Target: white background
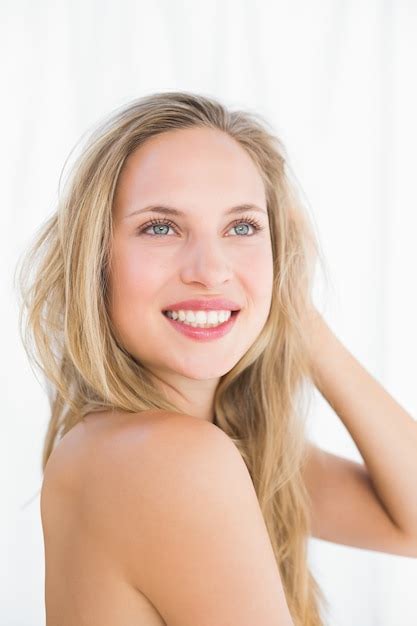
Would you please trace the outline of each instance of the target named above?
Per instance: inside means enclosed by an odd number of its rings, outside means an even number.
[[[414,418],[417,414],[416,355],[417,350],[416,235],[417,57],[417,3],[412,0],[267,0],[109,1],[102,0],[4,1],[0,5],[1,113],[1,199],[0,220],[2,388],[0,447],[1,504],[0,529],[0,623],[5,626],[40,626],[44,624],[44,557],[39,502],[41,448],[48,418],[48,405],[44,389],[30,368],[18,336],[16,296],[11,282],[15,264],[36,230],[55,208],[59,176],[70,151],[85,132],[106,113],[134,98],[157,91],[184,89],[213,95],[231,107],[255,110],[268,118],[283,141],[317,228],[332,284],[317,302],[329,324],[348,348]],[[310,539],[311,567],[331,603],[331,626],[411,626],[417,623],[417,560],[353,548]],[[310,418],[312,438],[324,449],[354,460],[361,460],[356,446],[341,421],[317,392]]]

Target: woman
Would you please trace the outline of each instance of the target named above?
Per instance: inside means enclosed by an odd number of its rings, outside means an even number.
[[[56,213],[47,222],[27,256],[20,275],[29,332],[37,349],[36,359],[51,384],[51,417],[44,447],[41,510],[45,545],[47,626],[131,624],[208,625],[220,624],[321,626],[327,603],[307,564],[307,536],[403,554],[416,554],[416,511],[406,503],[411,484],[400,476],[400,467],[415,467],[415,423],[342,347],[311,304],[312,277],[317,253],[316,241],[291,181],[283,146],[258,115],[228,109],[212,98],[185,92],[165,92],[138,99],[111,116],[92,135],[76,163]],[[364,466],[325,453],[306,441],[303,402],[312,380],[343,419],[368,464]],[[402,453],[383,468],[378,457],[390,444],[380,427],[376,447],[376,417],[389,428],[396,421],[396,441]],[[348,396],[340,380],[360,387],[361,401]]]

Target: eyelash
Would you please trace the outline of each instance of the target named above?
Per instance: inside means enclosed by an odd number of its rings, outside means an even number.
[[[143,232],[152,226],[160,224],[167,225],[171,227],[176,231],[175,225],[172,221],[165,218],[161,218],[159,219],[153,219],[143,226],[137,229],[138,234],[143,234],[152,237],[162,237],[167,235],[163,234],[151,234]],[[258,221],[251,217],[243,217],[242,219],[236,220],[231,224],[231,228],[242,223],[247,223],[251,225],[255,230],[255,234],[265,228]],[[254,235],[240,235],[238,236],[245,237],[250,237]]]

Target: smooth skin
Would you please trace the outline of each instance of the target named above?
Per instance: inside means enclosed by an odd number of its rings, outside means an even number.
[[[273,261],[264,185],[257,167],[242,147],[226,133],[208,128],[193,128],[172,131],[153,137],[131,154],[124,165],[117,185],[114,206],[114,238],[112,247],[113,261],[110,283],[112,297],[111,316],[126,348],[157,377],[157,382],[183,412],[213,422],[213,396],[220,378],[240,360],[259,335],[268,317],[272,297]],[[242,307],[232,331],[220,339],[203,343],[192,340],[173,329],[161,312],[168,305],[182,300],[209,296],[230,298]],[[184,215],[175,217],[151,212],[131,215],[151,205],[163,205],[179,209]],[[242,213],[226,214],[228,210],[241,204],[253,204],[261,210],[246,210]],[[152,219],[169,219],[173,225],[163,227],[149,224]],[[243,219],[257,220],[262,230],[257,230]]]
[[[46,552],[46,626],[112,626],[116,623],[125,626],[192,626],[210,626],[237,623],[247,626],[292,626],[278,568],[250,475],[236,447],[220,428],[205,420],[184,414],[171,414],[161,411],[147,411],[139,414],[91,414],[66,434],[48,460],[42,492],[41,506]]]

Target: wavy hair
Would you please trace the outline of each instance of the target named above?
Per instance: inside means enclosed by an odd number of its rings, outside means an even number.
[[[117,181],[127,157],[150,138],[170,130],[194,127],[218,128],[237,141],[257,165],[265,186],[273,256],[273,292],[269,316],[257,339],[235,366],[220,378],[214,398],[215,424],[227,434],[238,448],[251,476],[279,568],[290,612],[296,626],[322,626],[322,610],[328,610],[328,602],[308,567],[307,542],[311,526],[309,498],[302,476],[307,451],[306,422],[312,367],[307,351],[308,339],[304,320],[311,298],[314,263],[320,258],[317,240],[291,174],[284,146],[262,116],[253,112],[228,109],[214,98],[182,91],[156,93],[134,100],[105,118],[92,131],[68,178],[64,191],[59,196],[56,211],[43,223],[23,257],[19,271],[20,306],[19,327],[22,341],[31,364],[41,369],[45,378],[51,413],[43,447],[42,471],[58,441],[88,413],[113,409],[136,413],[150,408],[180,412],[155,384],[147,369],[120,344],[108,313],[108,271],[111,263],[112,207]]]

